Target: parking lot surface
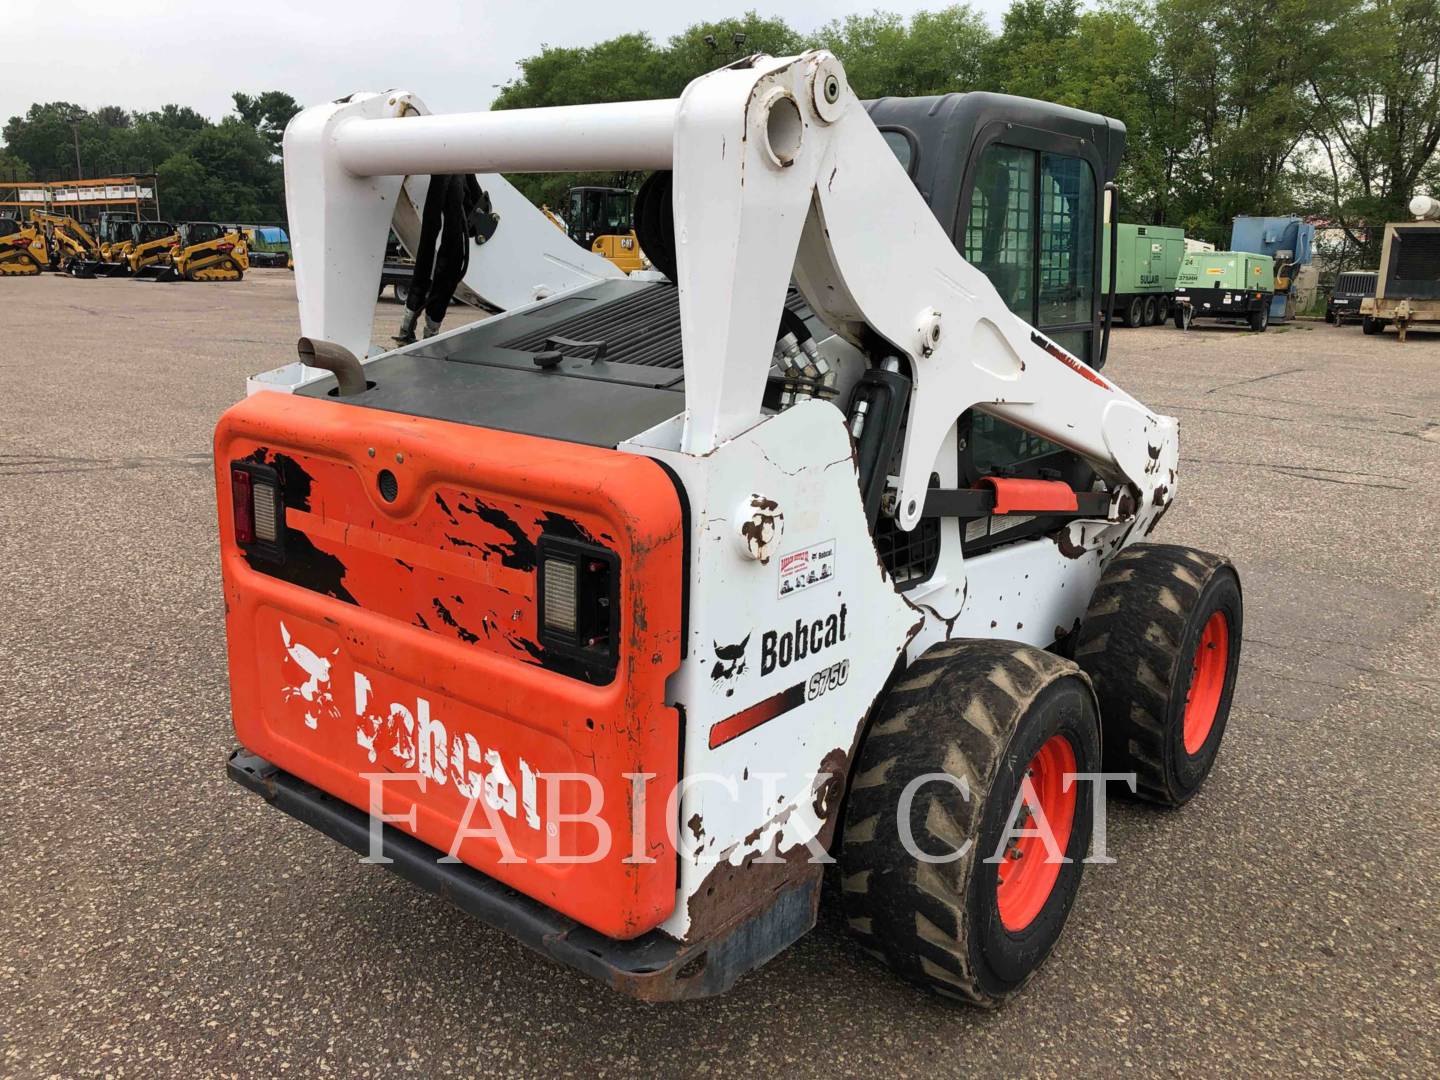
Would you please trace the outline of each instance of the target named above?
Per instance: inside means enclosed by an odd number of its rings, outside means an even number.
[[[719,999],[674,1006],[639,1005],[546,961],[267,807],[224,777],[231,732],[209,441],[218,414],[242,394],[245,376],[292,360],[298,331],[291,274],[256,270],[239,284],[144,285],[127,280],[0,279],[0,689],[0,831],[7,879],[0,893],[0,1076],[783,1075],[1440,1074],[1440,672],[1440,335],[1364,337],[1359,329],[1300,323],[1258,335],[1227,328],[1116,330],[1108,374],[1147,404],[1182,419],[1179,500],[1154,538],[1230,554],[1241,570],[1247,611],[1241,673],[1225,747],[1205,790],[1179,813],[1122,803],[1111,810],[1108,866],[1090,866],[1066,933],[1049,962],[1018,999],[994,1014],[961,1009],[905,987],[847,941],[841,920],[827,910],[810,936]],[[393,333],[401,308],[377,304],[376,340]]]

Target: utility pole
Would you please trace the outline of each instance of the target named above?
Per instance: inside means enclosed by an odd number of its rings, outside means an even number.
[[[78,131],[78,123],[84,119],[84,113],[75,110],[66,117],[72,129],[74,144],[77,180],[83,179]]]

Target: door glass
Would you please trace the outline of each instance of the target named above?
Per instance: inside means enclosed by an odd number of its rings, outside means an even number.
[[[964,257],[986,275],[1011,311],[1033,323],[1034,233],[1033,198],[1036,154],[1032,151],[996,143],[983,150],[974,186],[963,248]]]
[[[1088,163],[1077,157],[1046,153],[1041,155],[1040,186],[1040,242],[1039,327],[1048,327],[1092,322],[1095,303],[1093,291],[1094,270],[1095,186],[1093,174]]]
[[[631,227],[631,197],[629,192],[615,192],[608,195],[607,202],[608,210],[606,224],[610,232],[628,232]]]

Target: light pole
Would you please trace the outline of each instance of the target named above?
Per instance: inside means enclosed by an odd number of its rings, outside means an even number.
[[[72,134],[74,142],[76,169],[76,180],[83,179],[78,131],[78,124],[85,118],[85,114],[77,110],[69,113],[66,119],[72,128]]]

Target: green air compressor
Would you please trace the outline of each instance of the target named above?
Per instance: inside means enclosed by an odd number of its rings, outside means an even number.
[[[1179,271],[1175,295],[1174,324],[1179,329],[1189,329],[1194,319],[1201,318],[1247,323],[1252,331],[1263,332],[1269,325],[1271,299],[1274,293],[1274,262],[1270,256],[1238,251],[1194,252],[1185,256]]]
[[[1116,227],[1116,268],[1114,313],[1116,319],[1131,327],[1153,325],[1165,322],[1172,307],[1177,276],[1185,252],[1184,233],[1180,228],[1119,223]],[[1109,241],[1107,236],[1102,245],[1102,288],[1109,288]]]

